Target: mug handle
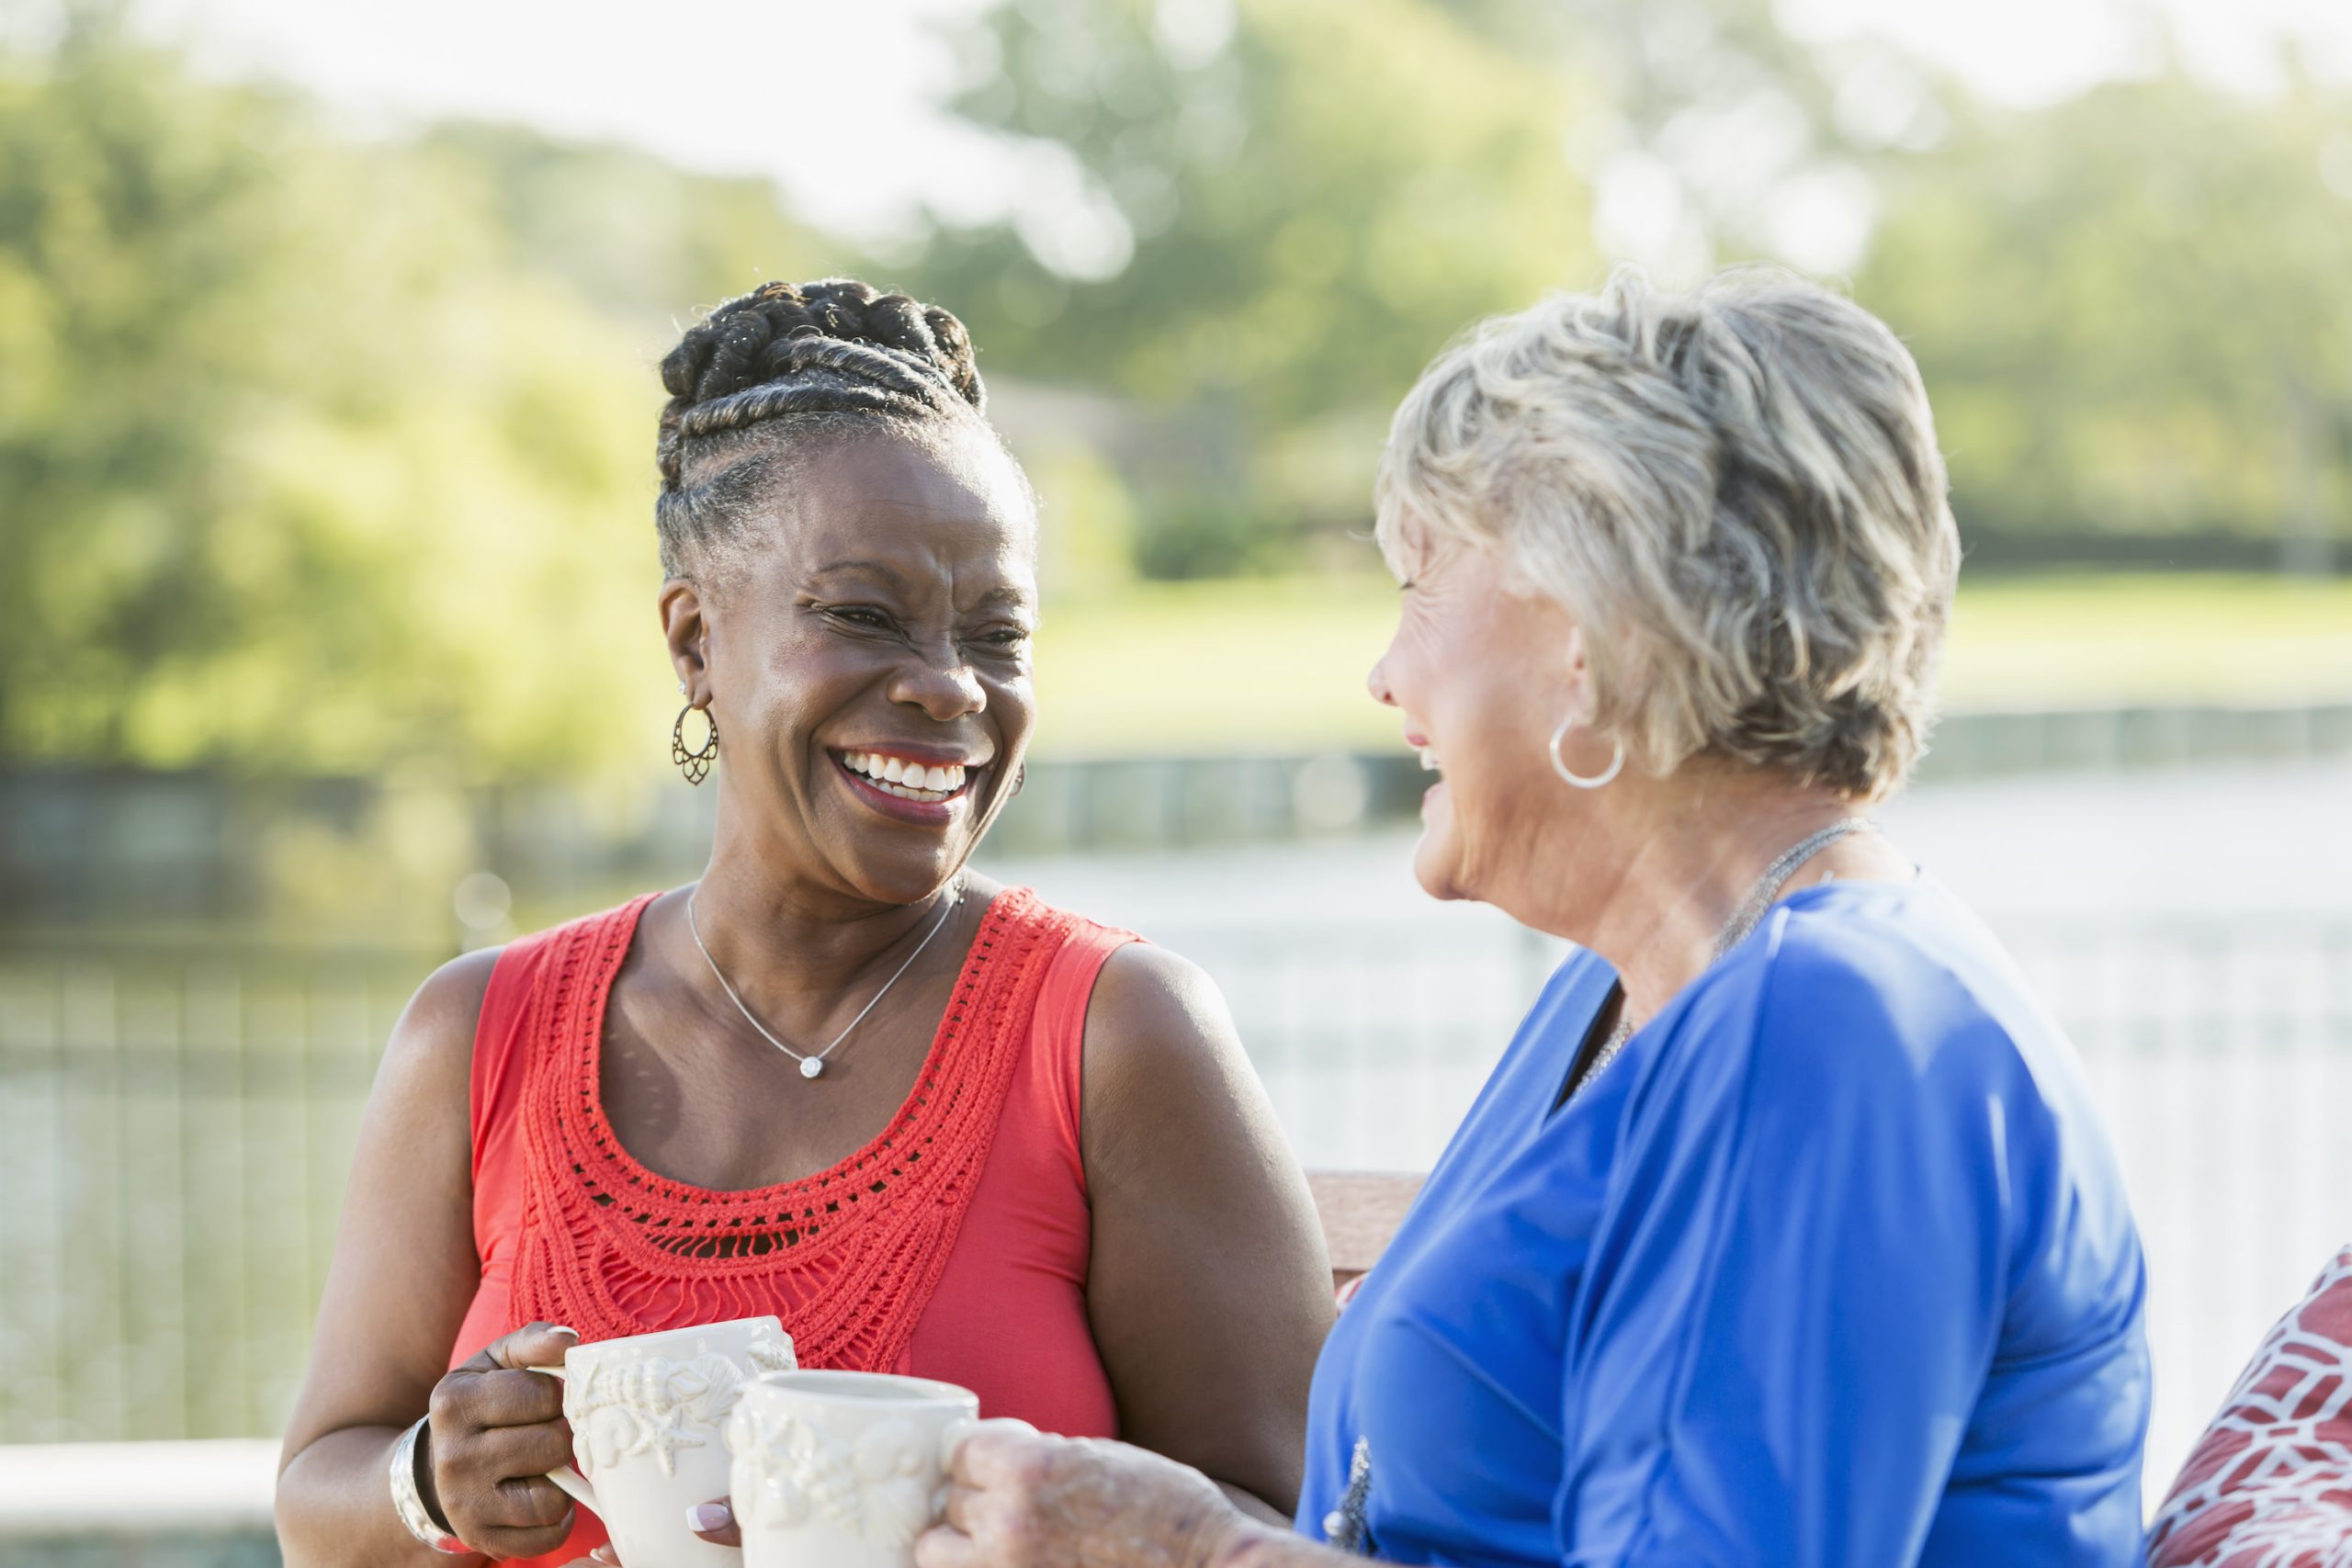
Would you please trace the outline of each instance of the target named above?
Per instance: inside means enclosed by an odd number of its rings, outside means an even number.
[[[601,1517],[602,1510],[591,1483],[572,1465],[561,1465],[547,1473],[547,1478],[575,1501]],[[567,1370],[561,1365],[529,1366],[523,1370],[551,1377],[561,1382],[567,1382]]]

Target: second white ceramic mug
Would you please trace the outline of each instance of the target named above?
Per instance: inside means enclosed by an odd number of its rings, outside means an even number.
[[[788,1371],[797,1365],[791,1340],[775,1316],[763,1316],[573,1346],[560,1368],[533,1368],[565,1382],[564,1414],[572,1429],[575,1465],[550,1472],[549,1479],[602,1519],[626,1568],[741,1568],[740,1552],[696,1539],[686,1526],[687,1509],[727,1495],[729,1467],[724,1430],[743,1389],[763,1373]]]
[[[804,1371],[763,1377],[745,1390],[726,1429],[733,1458],[729,1497],[744,1543],[744,1568],[911,1568],[913,1541],[938,1518],[952,1449],[978,1424],[978,1395],[956,1385],[917,1378],[841,1371]]]

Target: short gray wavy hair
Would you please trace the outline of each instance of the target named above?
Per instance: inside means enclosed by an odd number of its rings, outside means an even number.
[[[1394,565],[1415,537],[1464,537],[1506,547],[1522,584],[1555,598],[1584,628],[1596,728],[1650,772],[1664,775],[1696,755],[1781,768],[1865,804],[1892,794],[1924,750],[1961,550],[1927,396],[1915,361],[1885,324],[1847,299],[1778,269],[1741,268],[1688,293],[1668,293],[1623,270],[1597,295],[1562,295],[1484,324],[1432,364],[1396,413],[1379,476],[1378,539]]]

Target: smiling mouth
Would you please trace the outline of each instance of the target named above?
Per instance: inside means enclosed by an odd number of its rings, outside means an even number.
[[[833,754],[838,764],[864,785],[896,798],[922,804],[942,805],[967,793],[974,774],[981,771],[980,765],[967,766],[960,763],[929,764],[870,751],[838,751]]]

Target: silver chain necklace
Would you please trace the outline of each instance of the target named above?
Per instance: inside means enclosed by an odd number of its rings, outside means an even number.
[[[1872,826],[1866,818],[1850,818],[1824,828],[1791,847],[1770,864],[1719,932],[1709,963],[1718,962],[1753,932],[1798,867],[1830,844]],[[1631,1021],[1622,1019],[1568,1097],[1572,1099],[1590,1084],[1624,1047],[1636,1031]]]
[[[799,1064],[800,1076],[812,1080],[823,1074],[826,1058],[851,1034],[911,966],[951,918],[965,896],[965,885],[959,878],[946,900],[946,906],[916,947],[850,1023],[817,1054],[803,1054],[779,1038],[753,1014],[720,970],[699,934],[694,893],[689,894],[686,910],[692,937],[715,979],[746,1021],[770,1043]]]

